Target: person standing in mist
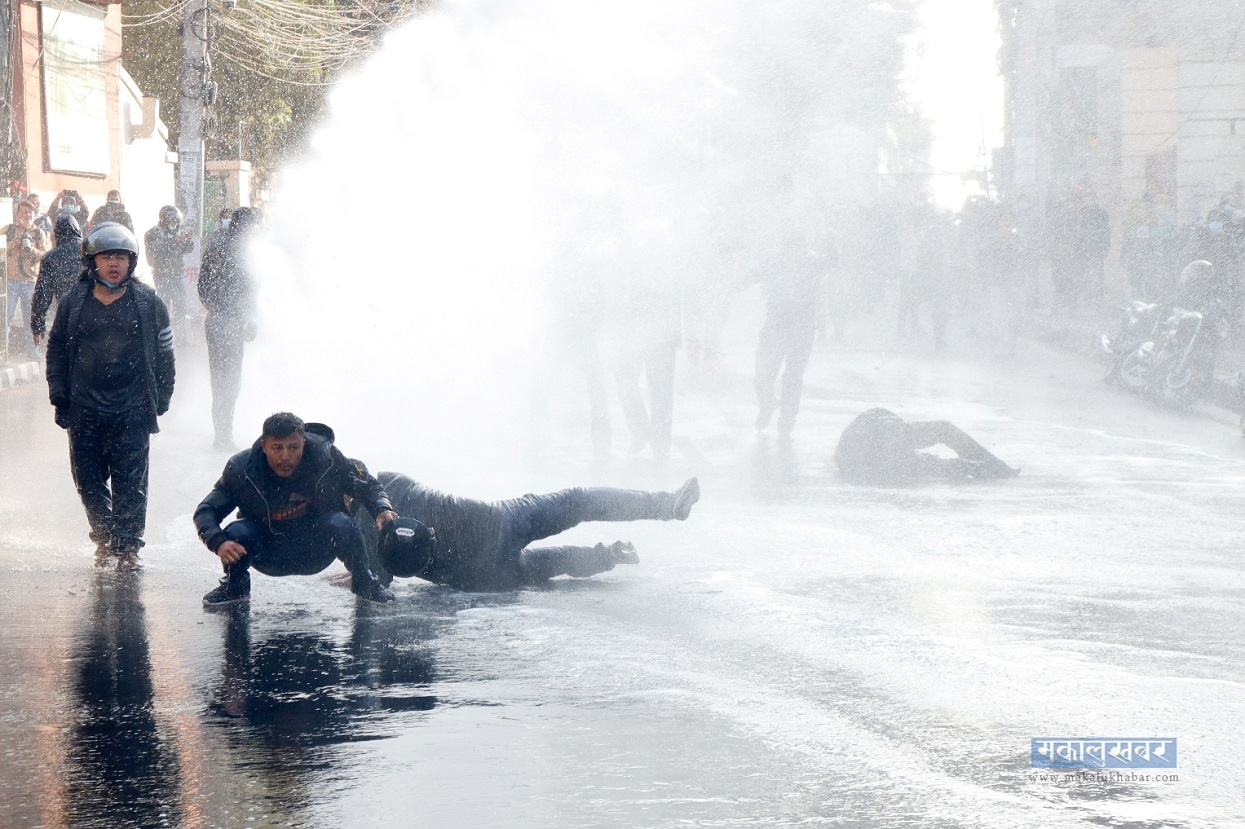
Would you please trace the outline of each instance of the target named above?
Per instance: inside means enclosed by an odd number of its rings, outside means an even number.
[[[643,260],[625,281],[621,310],[615,326],[616,358],[615,374],[620,403],[632,438],[632,452],[638,453],[651,444],[654,461],[663,465],[668,459],[672,441],[674,390],[677,351],[682,342],[682,288],[679,280],[686,271],[676,263],[669,233],[655,241],[654,249],[646,252]],[[649,400],[647,409],[640,391],[641,376],[647,387]],[[670,254],[663,264],[655,264],[662,252]]]
[[[183,221],[182,213],[176,206],[166,205],[160,209],[158,223],[146,232],[144,237],[147,265],[152,268],[153,281],[157,292],[168,306],[177,341],[184,344],[187,338],[186,325],[187,310],[184,269],[184,255],[193,249],[193,239],[191,231],[182,227]]]
[[[214,447],[220,450],[233,450],[233,414],[241,387],[241,373],[245,344],[256,336],[253,278],[246,262],[246,245],[252,230],[258,222],[258,211],[242,206],[233,212],[226,235],[206,252],[202,263],[198,285],[199,299],[207,310],[205,329],[211,379],[213,424],[215,436]]]
[[[755,358],[754,385],[758,403],[757,430],[762,431],[767,428],[775,412],[779,413],[777,428],[779,437],[786,439],[792,434],[802,398],[804,373],[812,352],[816,333],[818,300],[822,292],[821,283],[830,266],[827,253],[809,249],[799,237],[788,238],[779,262],[769,278],[765,321],[759,335]],[[779,395],[774,396],[781,369],[782,373]]]
[[[85,266],[79,282],[62,296],[47,343],[46,374],[56,423],[69,432],[71,470],[96,544],[96,564],[104,564],[114,555],[121,567],[137,568],[146,521],[150,435],[158,431],[157,418],[168,411],[175,384],[174,338],[166,306],[153,290],[133,277],[138,261],[138,244],[133,233],[120,224],[103,223],[87,234],[82,253]]]

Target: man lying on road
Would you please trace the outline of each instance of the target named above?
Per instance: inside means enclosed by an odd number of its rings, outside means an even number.
[[[403,475],[383,471],[377,476],[401,518],[381,532],[367,519],[361,506],[355,509],[355,521],[364,534],[370,560],[386,586],[394,576],[415,577],[465,590],[512,590],[521,586],[538,584],[561,574],[583,578],[607,571],[620,563],[639,563],[633,545],[620,541],[592,546],[528,547],[534,541],[550,537],[586,521],[686,520],[700,496],[698,480],[692,477],[676,492],[651,492],[606,488],[577,488],[492,502],[462,498],[431,489]]]
[[[966,481],[1011,478],[1021,471],[1006,464],[962,430],[947,421],[908,422],[886,409],[874,408],[859,415],[844,431],[835,452],[835,461],[843,478],[856,483],[887,485],[907,484],[930,480]],[[941,444],[958,454],[958,458],[942,458],[921,450]]]

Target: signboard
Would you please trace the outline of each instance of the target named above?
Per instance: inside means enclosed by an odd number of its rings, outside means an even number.
[[[105,35],[105,11],[70,0],[49,0],[41,5],[42,66],[47,166],[53,171],[105,176],[110,173],[110,136],[108,127],[104,39]]]

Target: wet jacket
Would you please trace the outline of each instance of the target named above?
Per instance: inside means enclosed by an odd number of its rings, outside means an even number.
[[[53,300],[57,300],[81,278],[84,268],[80,246],[81,238],[76,221],[72,217],[62,216],[57,220],[55,237],[58,243],[41,261],[32,303],[30,324],[32,334],[41,338],[46,332],[46,317]]]
[[[174,387],[175,371],[172,328],[166,306],[153,289],[131,277],[127,287],[136,301],[145,370],[145,385],[150,415],[149,432],[159,432],[156,418],[168,411]],[[51,403],[56,409],[56,424],[68,429],[68,411],[71,398],[71,380],[77,355],[77,334],[80,315],[84,304],[94,287],[94,278],[84,269],[78,282],[62,296],[47,344],[46,371]]]
[[[123,205],[114,206],[106,204],[95,210],[91,216],[89,225],[93,228],[102,223],[112,222],[121,224],[133,233],[134,227],[132,218]]]
[[[195,510],[193,518],[200,539],[213,553],[227,538],[220,523],[237,508],[239,518],[256,522],[273,535],[283,534],[278,522],[274,522],[273,514],[276,484],[267,469],[269,463],[257,439],[252,447],[236,454],[228,461],[220,479]],[[296,475],[308,474],[314,481],[309,515],[314,516],[335,512],[346,513],[345,496],[349,496],[370,513],[373,518],[392,507],[384,488],[361,464],[351,462],[335,447],[333,430],[323,424],[308,423],[305,449]]]
[[[198,281],[198,295],[201,302],[210,314],[250,322],[254,316],[253,307],[254,285],[245,261],[246,227],[241,225],[236,228],[232,226],[222,238],[205,251]]]
[[[413,518],[434,529],[436,535],[429,561],[417,577],[439,584],[445,584],[461,589],[494,589],[504,582],[509,572],[516,568],[521,548],[507,549],[502,542],[502,508],[500,504],[455,496],[426,486],[402,474],[382,471],[377,476],[392,500],[394,510],[402,517]],[[377,557],[378,532],[357,509],[353,518],[362,531],[373,571],[384,572]]]
[[[145,233],[144,242],[147,261],[153,272],[153,278],[163,280],[181,278],[184,264],[183,255],[193,250],[193,239],[178,240],[176,233],[170,233],[158,223]]]

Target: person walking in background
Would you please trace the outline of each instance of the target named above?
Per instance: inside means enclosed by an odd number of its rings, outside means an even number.
[[[83,271],[80,230],[77,222],[72,216],[62,215],[56,220],[56,246],[42,258],[34,291],[30,321],[30,327],[36,346],[41,345],[46,333],[48,312],[54,301],[58,301],[79,279]]]
[[[106,203],[96,210],[90,219],[90,227],[106,222],[114,222],[123,225],[132,232],[135,232],[132,218],[124,206],[120,192],[116,190],[109,190]]]
[[[821,295],[821,282],[827,269],[824,254],[808,249],[799,238],[791,237],[786,243],[783,255],[769,279],[765,321],[760,332],[755,357],[754,386],[758,402],[757,431],[767,428],[775,412],[779,412],[778,433],[781,438],[790,438],[801,403],[804,373],[810,358],[815,338],[818,300]],[[781,369],[782,375],[779,396],[774,396]]]
[[[1073,226],[1075,250],[1081,276],[1078,291],[1082,297],[1092,300],[1101,300],[1105,290],[1105,261],[1111,246],[1110,214],[1100,205],[1092,192],[1085,192],[1077,207]]]
[[[157,418],[168,410],[173,392],[175,371],[173,335],[166,307],[152,289],[133,278],[138,259],[138,244],[133,234],[121,224],[105,223],[89,233],[83,247],[84,268],[79,282],[62,297],[48,340],[46,376],[57,425],[69,431],[71,472],[89,522],[98,565],[116,556],[121,567],[136,568],[146,525],[150,435],[158,431]]]
[[[215,248],[223,244],[229,235],[229,228],[234,212],[233,208],[223,208],[219,211],[217,226],[204,238],[202,248],[202,259],[211,256]]]
[[[246,261],[246,244],[257,219],[255,210],[242,207],[233,212],[227,235],[209,250],[202,263],[198,285],[198,297],[207,311],[205,330],[211,379],[213,423],[216,449],[232,450],[234,446],[232,437],[234,412],[241,385],[241,372],[245,343],[255,338],[254,282]]]
[[[160,208],[158,223],[147,231],[144,238],[147,264],[151,267],[156,291],[167,305],[177,341],[184,344],[188,336],[186,329],[187,308],[184,272],[184,255],[193,249],[192,231],[182,228],[182,215],[180,210],[171,204]]]
[[[653,458],[659,465],[667,462],[671,448],[677,351],[682,342],[682,281],[688,270],[680,266],[678,243],[670,232],[658,231],[648,240],[651,246],[635,269],[624,281],[624,294],[614,334],[617,350],[615,376],[620,404],[632,438],[632,453],[638,453],[651,444]],[[641,376],[649,392],[647,408],[640,390]]]
[[[46,235],[34,225],[35,207],[26,199],[19,203],[15,212],[15,221],[4,228],[3,232],[7,239],[7,318],[12,320],[20,304],[26,319],[32,315],[32,303],[40,260],[47,249]],[[32,357],[37,353],[32,329],[27,326],[24,347]]]

